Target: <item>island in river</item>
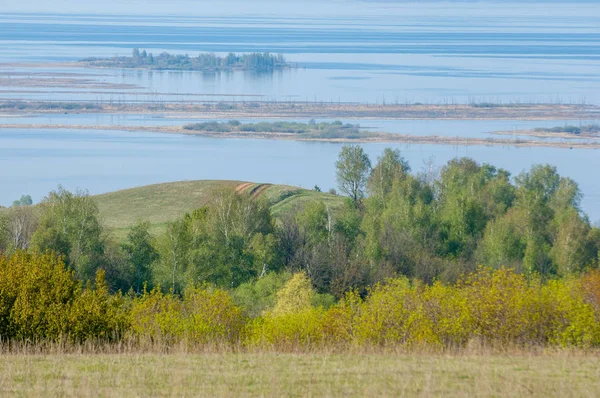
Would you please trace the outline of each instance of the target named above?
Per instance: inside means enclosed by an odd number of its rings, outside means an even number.
[[[108,58],[87,58],[80,61],[84,66],[91,67],[166,70],[200,71],[211,72],[238,70],[269,71],[296,67],[287,61],[282,54],[260,53],[252,53],[240,54],[230,53],[225,56],[220,56],[213,53],[201,53],[196,57],[192,57],[187,54],[172,54],[165,52],[155,55],[144,50],[141,51],[137,48],[132,51],[132,56],[119,56]]]
[[[361,130],[359,125],[344,124],[340,122],[322,123],[273,122],[243,123],[233,121],[229,122],[213,122],[197,123],[180,126],[152,126],[108,125],[46,124],[0,124],[1,129],[57,129],[137,131],[184,134],[218,138],[240,138],[349,143],[391,143],[428,144],[462,146],[480,145],[493,146],[537,147],[548,147],[574,149],[600,149],[600,141],[571,141],[567,142],[555,141],[547,141],[528,139],[454,137],[434,135],[424,136],[379,132],[370,132]]]

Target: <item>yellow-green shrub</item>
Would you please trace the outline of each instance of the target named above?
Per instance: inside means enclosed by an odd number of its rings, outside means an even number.
[[[452,286],[447,286],[440,283],[435,283],[434,285],[425,287],[421,292],[424,314],[428,318],[432,333],[438,345],[457,347],[464,346],[469,340],[473,334],[475,324],[465,291]]]
[[[312,308],[311,304],[314,294],[310,281],[304,273],[296,273],[277,293],[277,300],[272,311],[265,312],[262,317],[254,320],[250,323],[247,329],[246,343],[253,346],[267,346],[279,349],[290,349],[311,347],[320,345],[323,340],[323,323],[325,311],[323,308]]]
[[[164,293],[157,289],[127,301],[121,294],[110,295],[102,271],[97,274],[95,284],[83,288],[59,257],[48,254],[30,254],[19,252],[9,258],[0,256],[0,339],[54,340],[65,337],[78,341],[89,339],[117,340],[125,334],[144,342],[206,344],[241,344],[285,350],[358,346],[394,346],[461,347],[475,338],[486,344],[594,347],[600,346],[600,272],[593,272],[578,278],[564,278],[543,283],[534,277],[526,278],[509,269],[481,269],[457,285],[434,284],[430,286],[403,278],[394,279],[372,288],[364,301],[355,293],[349,293],[339,303],[327,308],[311,306],[315,294],[306,275],[297,273],[278,292],[274,309],[249,322],[227,292],[206,287],[187,288],[182,296]]]
[[[348,292],[342,300],[336,305],[330,307],[324,315],[323,326],[323,330],[325,341],[328,345],[339,346],[347,345],[353,341],[354,329],[356,322],[356,318],[362,305],[362,301],[359,295],[355,292]]]
[[[99,271],[97,274],[94,288],[89,286],[78,294],[72,304],[68,321],[68,335],[73,339],[80,341],[90,337],[113,341],[119,339],[127,330],[129,326],[128,314],[125,305],[125,301],[120,293],[112,295],[109,292],[105,277],[104,271]]]
[[[172,294],[162,294],[158,288],[149,293],[146,293],[134,301],[130,315],[131,331],[134,336],[140,339],[148,339],[169,344],[185,340],[191,343],[200,344],[212,343],[217,344],[227,343],[232,344],[237,343],[244,326],[244,320],[241,309],[235,305],[227,292],[218,289],[198,288],[186,288],[183,298]]]
[[[588,273],[582,277],[582,287],[585,301],[593,307],[597,317],[600,319],[600,270],[595,270]]]
[[[541,330],[547,329],[544,343],[566,346],[588,347],[600,345],[600,323],[593,306],[585,301],[585,291],[580,280],[560,280],[550,282],[541,287],[540,295],[543,308],[538,312],[542,321],[536,329]],[[544,329],[543,324],[549,325]]]
[[[151,341],[158,341],[166,343],[173,343],[184,338],[185,331],[185,326],[183,320],[183,303],[180,298],[172,294],[163,294],[158,287],[150,292],[146,292],[140,297],[134,300],[130,313],[131,334],[139,339],[148,339]]]
[[[323,329],[325,317],[325,311],[321,308],[308,308],[295,312],[291,312],[280,314],[270,313],[260,318],[253,320],[249,325],[246,343],[251,346],[268,347],[283,350],[317,347],[321,346],[324,340],[324,333]]]
[[[65,268],[64,262],[59,258],[50,254],[39,255],[22,252],[18,252],[10,258],[0,257],[0,332],[3,338],[30,339],[55,339],[67,333],[69,313],[71,305],[78,293],[79,285],[74,278],[73,273]]]
[[[379,345],[417,345],[435,344],[439,341],[433,333],[433,325],[424,310],[422,299],[417,289],[405,278],[389,280],[385,285],[377,285],[371,292],[361,307],[354,329],[354,336],[358,344]]]
[[[314,294],[310,281],[304,273],[296,273],[277,293],[277,300],[273,310],[273,314],[279,315],[297,312],[301,312],[311,307],[311,304]]]
[[[532,309],[535,298],[528,286],[525,277],[516,273],[512,270],[506,269],[501,269],[493,271],[489,269],[480,269],[477,273],[470,275],[464,284],[456,288],[463,289],[471,312],[474,324],[473,328],[474,336],[481,338],[485,343],[492,344],[527,343],[529,337],[535,333],[536,322],[532,318]]]
[[[10,258],[0,257],[0,337],[4,339],[55,340],[62,337],[80,341],[91,339],[115,339],[128,327],[120,295],[109,295],[102,270],[98,273],[95,287],[91,286],[83,289],[80,282],[75,279],[73,271],[68,271],[62,259],[52,254],[30,254],[20,251]]]
[[[217,289],[213,290],[198,288],[190,288],[185,291],[183,301],[185,325],[188,338],[194,342],[203,344],[212,342],[221,343],[237,343],[245,323],[241,308],[235,305],[231,297],[227,292]]]

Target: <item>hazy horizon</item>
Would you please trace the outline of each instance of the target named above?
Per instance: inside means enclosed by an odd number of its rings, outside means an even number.
[[[389,5],[395,4],[412,5],[416,7],[425,3],[479,3],[486,2],[497,5],[504,3],[514,3],[514,0],[489,0],[485,1],[475,0],[305,0],[301,1],[287,0],[255,0],[251,1],[231,0],[223,0],[216,2],[208,0],[173,0],[166,2],[162,0],[107,0],[100,2],[83,2],[79,0],[57,0],[50,2],[39,0],[4,0],[0,8],[0,13],[47,13],[86,14],[129,14],[150,15],[154,14],[175,15],[238,15],[275,14],[287,12],[297,15],[308,14],[314,14],[315,8],[310,8],[308,13],[306,3],[314,3],[321,14],[345,14],[351,11],[339,5],[346,3],[379,3]],[[526,3],[592,3],[597,0],[525,0]]]

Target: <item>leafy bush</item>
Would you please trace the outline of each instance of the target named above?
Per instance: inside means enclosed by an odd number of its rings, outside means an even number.
[[[308,307],[294,312],[272,313],[268,314],[262,318],[257,318],[250,323],[246,344],[253,346],[270,347],[281,350],[287,350],[316,347],[320,346],[324,339],[324,335],[323,330],[325,318],[325,311],[321,308],[316,308]]]
[[[39,255],[22,252],[18,252],[9,259],[0,257],[0,334],[2,338],[27,339],[56,339],[67,333],[70,308],[78,293],[78,283],[74,277],[73,272],[67,270],[61,259],[48,254]]]
[[[71,338],[77,341],[83,341],[90,337],[92,337],[103,340],[116,341],[120,339],[127,331],[129,327],[128,310],[125,304],[125,300],[120,293],[114,295],[110,295],[103,271],[99,271],[96,277],[95,288],[87,287],[75,298],[71,307],[68,321],[69,325],[67,334]]]
[[[277,293],[292,276],[286,272],[278,273],[272,272],[253,282],[248,282],[242,284],[232,292],[233,299],[237,305],[244,309],[247,315],[254,318],[260,316],[264,311],[272,310],[275,305],[277,298]]]
[[[480,269],[455,285],[436,283],[429,285],[403,278],[391,279],[370,289],[363,299],[355,292],[349,292],[336,304],[327,296],[316,294],[306,274],[285,275],[269,274],[257,282],[243,284],[231,294],[223,290],[206,286],[186,288],[181,295],[163,292],[158,288],[129,299],[109,292],[102,270],[97,273],[94,283],[83,286],[60,258],[51,254],[16,252],[12,257],[0,256],[0,340],[56,341],[63,338],[79,342],[88,340],[121,341],[127,337],[140,344],[242,345],[283,350],[305,350],[327,347],[337,348],[382,346],[387,347],[427,347],[432,348],[465,347],[472,339],[488,346],[547,346],[588,348],[600,346],[600,271],[594,271],[578,278],[574,277],[545,281],[535,275],[524,276],[508,269]],[[243,306],[250,306],[245,311],[254,318],[247,318]]]
[[[23,252],[18,252],[10,258],[0,257],[0,339],[56,340],[63,337],[79,341],[90,339],[115,340],[127,327],[127,323],[122,300],[119,295],[113,296],[109,294],[102,271],[97,274],[95,289],[90,285],[83,289],[80,282],[75,279],[73,271],[68,271],[61,257],[50,254],[30,254]]]
[[[134,300],[130,315],[132,336],[143,342],[158,342],[170,344],[186,341],[192,344],[234,344],[238,342],[244,325],[244,319],[241,308],[235,305],[227,292],[218,289],[200,288],[190,288],[186,289],[182,298],[172,294],[164,294],[157,288]]]

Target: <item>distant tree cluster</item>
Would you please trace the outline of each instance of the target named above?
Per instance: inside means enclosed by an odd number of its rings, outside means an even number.
[[[361,132],[360,125],[356,124],[345,124],[340,121],[318,123],[313,119],[309,123],[289,122],[282,121],[278,122],[239,123],[239,121],[233,120],[228,122],[209,122],[190,124],[183,127],[187,130],[219,133],[242,132],[265,133],[272,133],[295,134],[306,136],[308,138],[344,138],[357,139],[369,135],[369,133]]]
[[[578,135],[578,134],[587,133],[596,134],[600,133],[600,124],[588,124],[586,125],[579,125],[581,126],[571,125],[560,126],[549,128],[537,128],[533,130],[537,132],[556,133],[566,133]]]
[[[200,53],[196,58],[188,55],[177,55],[164,52],[157,55],[135,48],[131,57],[95,58],[86,58],[81,61],[90,66],[103,67],[130,68],[137,68],[163,70],[213,71],[240,70],[268,71],[293,67],[282,54],[258,53],[239,54],[231,53],[223,57],[212,53]]]

